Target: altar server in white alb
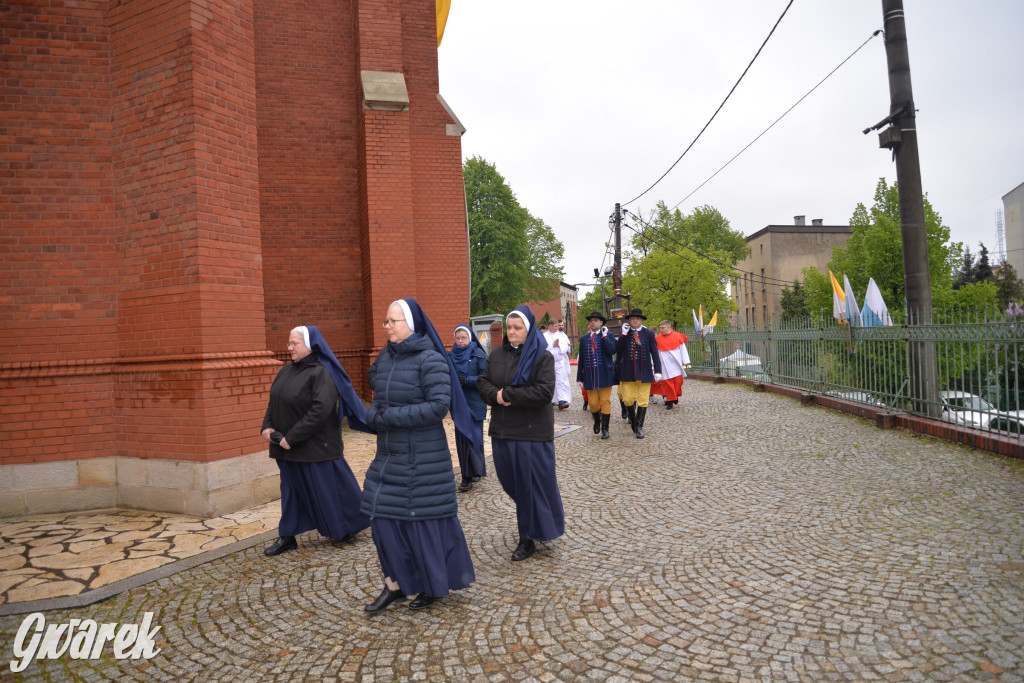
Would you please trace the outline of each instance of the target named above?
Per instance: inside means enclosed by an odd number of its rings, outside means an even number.
[[[555,391],[551,401],[561,410],[566,410],[571,404],[571,390],[569,382],[569,364],[570,343],[567,335],[559,330],[556,322],[552,321],[547,327],[547,331],[543,333],[548,346],[547,351],[553,355],[555,361],[554,365],[555,373]]]

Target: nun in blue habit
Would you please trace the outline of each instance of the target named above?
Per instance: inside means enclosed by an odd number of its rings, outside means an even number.
[[[476,335],[468,324],[459,324],[453,332],[455,342],[451,348],[449,356],[456,369],[459,385],[465,397],[474,421],[474,428],[481,447],[483,442],[483,422],[486,417],[487,407],[477,392],[477,380],[486,368],[487,356]],[[462,480],[457,490],[466,491],[471,490],[475,481],[486,475],[484,454],[482,447],[475,450],[471,441],[462,437],[456,433],[456,446]]]
[[[515,501],[519,540],[511,559],[516,562],[526,559],[537,551],[536,541],[549,541],[564,534],[564,513],[556,476],[552,398],[555,388],[554,357],[548,352],[546,340],[537,329],[532,312],[525,306],[519,306],[506,317],[506,333],[502,345],[491,352],[485,372],[478,380],[479,394],[492,409],[489,429],[495,471],[505,492]]]
[[[376,600],[363,608],[368,613],[376,613],[412,594],[418,594],[409,604],[409,609],[424,609],[453,590],[467,588],[475,579],[471,557],[457,513],[456,488],[447,437],[442,421],[450,411],[458,434],[478,450],[481,446],[468,405],[458,383],[458,372],[429,320],[413,297],[392,302],[383,323],[388,339],[366,375],[375,395],[366,416],[368,424],[377,434],[377,451],[363,481],[362,512],[370,518],[373,539],[384,576],[384,587]]]
[[[369,526],[369,519],[360,512],[361,490],[344,456],[340,427],[342,414],[348,417],[350,428],[368,432],[365,410],[354,390],[350,379],[316,326],[299,326],[290,332],[288,343],[291,362],[280,369],[271,387],[269,403],[262,426],[262,436],[270,442],[269,455],[276,460],[280,470],[282,515],[279,526],[279,538],[263,552],[272,557],[297,547],[296,535],[316,528],[322,536],[339,541],[349,541],[356,533]]]

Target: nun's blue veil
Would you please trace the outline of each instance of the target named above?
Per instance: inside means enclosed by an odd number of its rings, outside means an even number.
[[[477,431],[474,420],[463,392],[459,390],[458,374],[453,361],[448,354],[447,349],[429,320],[416,300],[412,296],[403,300],[408,306],[413,319],[413,330],[431,339],[434,346],[446,361],[449,368],[452,389],[451,396],[450,410],[456,429],[460,435],[473,444],[474,452],[482,448],[481,437]]]
[[[355,392],[350,378],[333,353],[323,336],[315,326],[310,325],[306,326],[308,333],[308,347],[317,353],[319,362],[330,372],[337,388],[340,400],[338,415],[338,423],[340,426],[342,415],[347,417],[351,428],[360,431],[369,432],[366,422],[366,411],[364,405]]]

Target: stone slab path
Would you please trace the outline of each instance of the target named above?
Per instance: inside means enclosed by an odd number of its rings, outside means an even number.
[[[460,499],[460,516],[473,557],[477,581],[419,613],[399,604],[374,617],[361,611],[381,590],[379,569],[369,533],[342,547],[322,544],[303,536],[297,551],[266,559],[257,545],[196,566],[95,604],[45,613],[51,623],[90,618],[99,622],[138,623],[152,611],[160,653],[150,660],[115,660],[108,649],[100,660],[33,661],[24,675],[27,680],[236,680],[256,680],[700,681],[1024,681],[1024,463],[898,430],[883,431],[863,420],[737,385],[687,382],[678,410],[651,407],[645,440],[634,439],[616,415],[608,442],[593,435],[578,403],[558,418],[583,427],[556,439],[559,479],[567,517],[567,533],[522,563],[508,561],[516,542],[515,511],[492,474]],[[0,616],[0,640],[8,660],[22,615]]]

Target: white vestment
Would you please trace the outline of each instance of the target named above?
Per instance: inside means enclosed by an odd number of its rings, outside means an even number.
[[[685,344],[681,344],[676,349],[669,351],[659,351],[662,368],[662,373],[663,379],[670,379],[679,376],[687,377],[684,366],[690,364],[690,360],[687,349]]]
[[[569,356],[568,352],[569,342],[568,338],[563,332],[546,332],[544,336],[548,342],[547,351],[554,356],[555,382],[555,390],[551,403],[558,404],[562,402],[571,403],[572,396],[569,381]],[[553,345],[557,338],[558,346]]]

